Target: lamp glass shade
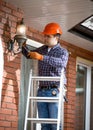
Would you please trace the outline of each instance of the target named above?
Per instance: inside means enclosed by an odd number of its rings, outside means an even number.
[[[26,35],[26,26],[23,24],[21,24],[17,26],[17,30],[16,35]]]
[[[27,39],[26,34],[26,30],[27,30],[26,26],[23,21],[23,17],[21,21],[17,26],[16,34],[14,38],[19,44],[23,44]]]

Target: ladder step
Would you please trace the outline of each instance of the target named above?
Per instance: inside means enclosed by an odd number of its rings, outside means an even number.
[[[40,102],[58,102],[59,101],[59,97],[54,97],[56,98],[52,97],[29,97],[29,99]]]
[[[38,76],[40,77],[36,76],[32,76],[31,78],[35,80],[44,81],[60,81],[60,77],[48,77]]]
[[[52,119],[46,118],[27,118],[28,121],[33,121],[35,123],[45,123],[50,124],[48,123],[57,124],[58,120],[59,119],[55,119],[51,118]]]

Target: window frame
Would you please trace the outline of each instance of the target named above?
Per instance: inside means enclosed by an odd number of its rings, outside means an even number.
[[[87,89],[86,92],[86,97],[85,110],[85,130],[90,130],[90,113],[91,115],[90,111],[91,113],[90,107],[91,109],[91,69],[93,66],[93,62],[79,57],[77,57],[76,69],[77,69],[77,65],[81,65],[87,68],[87,76],[86,89]]]

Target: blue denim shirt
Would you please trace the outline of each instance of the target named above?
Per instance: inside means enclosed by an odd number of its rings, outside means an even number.
[[[52,47],[48,53],[48,46],[45,45],[37,49],[36,51],[44,56],[44,57],[43,61],[38,61],[38,75],[41,76],[61,76],[61,70],[64,69],[64,73],[65,75],[65,71],[68,60],[68,51],[64,48],[58,43],[59,44],[55,45],[53,48]],[[58,80],[57,82],[55,81],[42,81],[41,83],[40,81],[40,86],[56,85],[60,85],[59,84]],[[64,77],[64,84],[66,84],[66,77]]]

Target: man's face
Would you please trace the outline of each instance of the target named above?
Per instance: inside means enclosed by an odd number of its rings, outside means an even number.
[[[45,45],[49,46],[47,47],[52,47],[56,45],[58,41],[58,37],[57,37],[53,35],[46,35],[44,36],[45,38]]]

